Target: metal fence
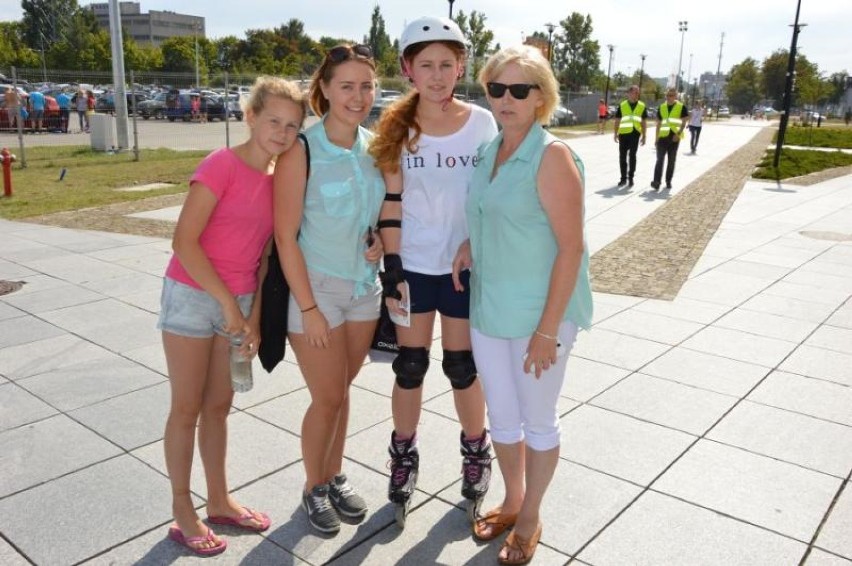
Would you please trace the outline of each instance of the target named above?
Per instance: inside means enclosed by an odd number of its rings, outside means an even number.
[[[145,148],[195,149],[209,150],[242,142],[248,135],[236,102],[223,105],[219,114],[208,112],[207,103],[193,111],[184,97],[176,97],[177,105],[163,111],[154,111],[163,101],[165,93],[195,88],[195,73],[131,72],[127,73],[128,123],[123,128],[114,115],[114,92],[111,73],[98,71],[23,69],[0,69],[6,78],[3,83],[29,91],[37,88],[48,96],[43,122],[39,124],[28,115],[22,120],[14,120],[0,95],[0,147],[16,148],[21,166],[27,165],[27,146],[79,145],[105,151],[132,151],[138,159],[139,150]],[[68,116],[60,112],[54,97],[62,90],[73,95],[82,89],[113,99],[110,104],[98,102],[94,111],[77,112],[73,103]],[[210,83],[202,88],[232,91],[252,85],[258,74],[222,74],[210,76]],[[49,158],[49,153],[35,152],[44,159]],[[25,115],[29,111],[25,102]]]
[[[126,127],[118,122],[110,108],[97,106],[93,114],[86,112],[78,114],[73,106],[67,120],[62,122],[55,101],[50,103],[43,127],[38,133],[32,120],[23,121],[21,129],[11,129],[11,121],[5,109],[0,112],[0,147],[17,148],[20,165],[27,166],[27,146],[77,145],[105,151],[130,151],[138,159],[140,149],[157,148],[211,150],[240,143],[248,137],[248,131],[240,116],[226,112],[220,115],[191,113],[187,107],[170,113],[151,111],[157,105],[150,101],[137,101],[136,93],[150,98],[173,90],[198,89],[216,89],[228,91],[252,85],[258,74],[207,74],[208,84],[197,86],[194,73],[140,72],[131,71],[127,73],[128,111],[129,118]],[[112,73],[101,71],[22,69],[0,69],[6,77],[6,82],[16,82],[27,90],[38,88],[49,96],[62,90],[76,92],[81,88],[98,92],[113,91]],[[562,104],[574,113],[577,123],[588,123],[597,121],[597,94],[582,93],[562,93]],[[482,86],[475,83],[461,83],[456,91],[473,101],[484,99]],[[379,80],[382,89],[405,90],[408,86],[407,81],[398,77]],[[307,87],[309,76],[286,77]],[[36,152],[31,158],[49,158],[49,153]],[[308,124],[317,118],[310,117]]]

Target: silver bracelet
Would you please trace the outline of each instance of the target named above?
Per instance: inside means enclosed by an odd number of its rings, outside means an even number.
[[[535,334],[544,338],[551,340],[558,340],[558,338],[559,337],[546,334],[537,330],[535,330]]]

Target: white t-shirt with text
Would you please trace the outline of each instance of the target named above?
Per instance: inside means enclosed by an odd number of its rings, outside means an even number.
[[[403,178],[401,259],[406,270],[432,275],[451,274],[453,260],[460,244],[468,238],[465,206],[471,175],[480,162],[477,154],[480,146],[494,138],[497,133],[496,123],[491,112],[472,104],[469,120],[458,131],[446,136],[433,136],[422,134],[417,144],[416,153],[409,153],[405,147],[400,158]]]

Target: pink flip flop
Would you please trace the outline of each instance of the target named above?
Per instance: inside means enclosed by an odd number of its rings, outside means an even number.
[[[268,529],[271,525],[271,521],[268,516],[264,513],[257,512],[247,507],[243,507],[244,513],[238,517],[222,516],[208,516],[208,522],[213,524],[231,526],[255,532],[262,532]],[[260,525],[255,525],[249,521],[260,521]]]
[[[194,546],[201,543],[214,541],[214,532],[208,527],[206,536],[201,536],[185,537],[181,530],[178,526],[173,526],[169,528],[168,536],[169,538],[185,547],[197,555],[204,557],[216,555],[225,551],[227,547],[227,541],[222,539],[218,545],[211,547],[205,548]]]

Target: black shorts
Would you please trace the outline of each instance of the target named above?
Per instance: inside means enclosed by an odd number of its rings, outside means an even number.
[[[409,285],[411,304],[411,312],[416,314],[437,311],[443,315],[456,318],[469,319],[470,288],[469,284],[470,272],[466,270],[460,274],[460,280],[465,290],[461,292],[456,291],[454,287],[451,274],[441,275],[430,275],[413,272],[405,270],[404,275]]]

